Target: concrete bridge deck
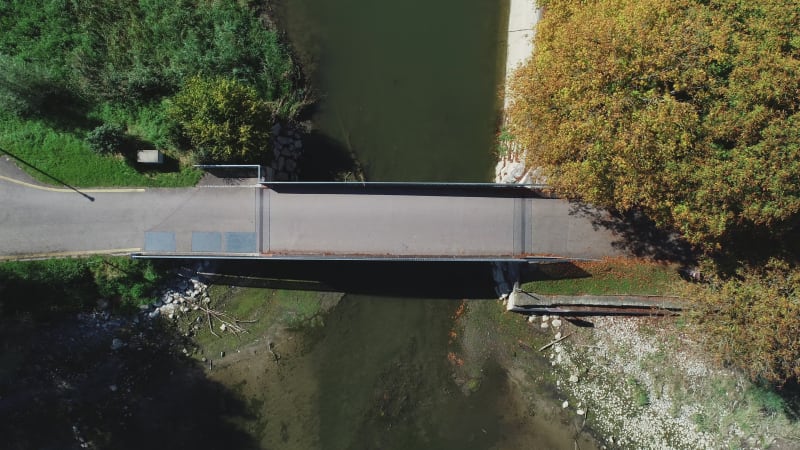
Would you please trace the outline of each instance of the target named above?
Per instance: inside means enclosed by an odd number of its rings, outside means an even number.
[[[0,257],[7,259],[66,254],[122,252],[147,257],[199,257],[295,259],[375,259],[508,260],[534,257],[595,258],[619,254],[610,231],[594,226],[590,218],[574,213],[568,201],[537,198],[531,190],[512,186],[482,185],[358,184],[275,183],[249,186],[90,192],[93,202],[75,192],[37,189],[0,180]]]

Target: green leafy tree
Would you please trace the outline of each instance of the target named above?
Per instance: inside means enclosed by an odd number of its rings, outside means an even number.
[[[765,230],[776,235],[794,225],[800,211],[800,6],[796,1],[678,0],[667,2],[656,0],[548,0],[543,2],[548,12],[538,26],[535,56],[514,75],[511,85],[513,103],[509,111],[513,133],[528,152],[529,164],[546,168],[552,183],[565,194],[619,210],[642,209],[663,226],[678,228],[691,242],[714,250],[739,230]]]
[[[264,164],[269,163],[269,130],[273,121],[273,114],[268,104],[260,98],[255,88],[233,79],[221,77],[208,79],[197,76],[188,80],[180,91],[172,100],[168,110],[172,118],[180,125],[181,131],[190,142],[199,160],[206,162],[256,162]]]

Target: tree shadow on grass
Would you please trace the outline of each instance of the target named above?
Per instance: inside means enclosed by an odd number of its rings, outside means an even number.
[[[92,448],[134,449],[149,448],[259,448],[253,438],[234,426],[230,420],[253,418],[243,398],[208,378],[198,363],[181,354],[181,348],[191,346],[174,328],[158,320],[137,323],[108,316],[104,313],[84,313],[44,324],[6,320],[0,332],[3,341],[0,378],[0,428],[6,449],[49,448],[80,448],[83,443]],[[120,347],[112,350],[113,339],[119,339]]]

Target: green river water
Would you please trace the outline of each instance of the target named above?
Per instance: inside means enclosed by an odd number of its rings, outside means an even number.
[[[269,337],[283,357],[277,365],[261,350],[260,356],[229,362],[215,376],[260,407],[258,416],[244,424],[263,448],[394,449],[575,448],[576,426],[559,415],[553,401],[524,391],[492,356],[495,349],[491,322],[471,326],[469,350],[453,342],[454,317],[463,297],[491,298],[492,284],[489,266],[431,266],[425,269],[383,265],[350,268],[300,265],[300,275],[350,284],[340,288],[348,293],[324,317],[324,325],[305,335],[274,330]],[[368,181],[491,181],[494,156],[493,152],[504,67],[507,1],[455,0],[384,2],[364,0],[285,0],[273,10],[321,99],[311,119],[314,128],[305,146],[318,165],[328,152],[352,153],[361,163]],[[501,307],[491,300],[473,300],[471,309],[485,312]],[[461,370],[447,357],[451,352],[474,355]],[[593,444],[581,435],[580,448],[593,448]],[[473,377],[471,388],[464,380]]]

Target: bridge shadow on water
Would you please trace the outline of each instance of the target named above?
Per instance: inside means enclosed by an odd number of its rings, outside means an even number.
[[[492,299],[498,296],[496,289],[497,283],[493,276],[493,264],[486,262],[393,262],[359,261],[219,261],[206,272],[212,274],[216,283],[240,286],[278,289],[332,291],[352,294],[412,298],[471,299]],[[541,271],[537,264],[521,262],[517,265],[519,282],[553,279],[553,271]],[[589,277],[588,273],[571,263],[558,263],[562,267],[557,278],[578,278]]]

